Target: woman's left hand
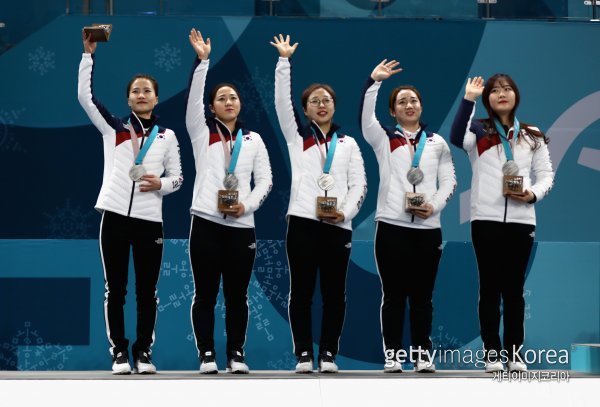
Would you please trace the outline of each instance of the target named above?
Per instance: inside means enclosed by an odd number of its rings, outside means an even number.
[[[235,209],[236,211],[237,212],[228,213],[230,212],[227,213],[228,215],[233,217],[238,218],[244,215],[245,211],[245,207],[243,203],[239,203],[231,206],[231,209]]]
[[[433,208],[431,204],[427,203],[425,203],[421,208],[423,209],[413,209],[412,208],[411,213],[416,216],[423,219],[427,219],[433,212]]]
[[[343,212],[339,211],[336,211],[336,217],[334,218],[329,218],[323,219],[325,222],[333,224],[337,224],[342,222],[345,220],[345,216]]]
[[[534,199],[535,195],[529,190],[525,190],[523,194],[524,195],[516,195],[508,194],[508,197],[514,200],[523,202],[528,203]]]
[[[141,179],[142,182],[140,183],[139,188],[140,192],[146,192],[160,190],[161,186],[161,178],[155,175],[144,175]]]

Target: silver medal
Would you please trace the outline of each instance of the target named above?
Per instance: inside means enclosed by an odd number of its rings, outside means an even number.
[[[418,184],[423,180],[424,176],[423,172],[421,171],[419,167],[411,167],[407,174],[407,178],[410,183],[414,185]]]
[[[502,171],[504,175],[514,176],[518,175],[519,171],[519,168],[517,164],[516,164],[514,160],[508,160],[502,167]]]
[[[238,185],[238,180],[236,176],[232,173],[227,173],[223,181],[223,183],[224,187],[228,190],[233,190],[237,189]]]
[[[330,190],[334,187],[335,183],[335,182],[334,178],[329,174],[325,174],[325,173],[318,177],[317,183],[319,187],[320,188],[325,191],[329,191]]]
[[[142,176],[146,175],[146,171],[143,165],[139,164],[140,165],[134,165],[130,168],[129,173],[130,178],[134,181],[136,181],[136,182],[141,180]]]

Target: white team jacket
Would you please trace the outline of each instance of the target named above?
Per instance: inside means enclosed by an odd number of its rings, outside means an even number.
[[[302,126],[299,116],[295,110],[291,89],[291,67],[289,59],[280,57],[276,67],[275,76],[275,106],[280,126],[287,143],[292,169],[292,181],[289,206],[287,214],[301,217],[316,220],[316,200],[318,196],[324,196],[324,192],[317,186],[317,180],[322,173],[323,167],[322,157],[315,140],[315,134],[318,139],[323,152],[325,152],[325,143],[328,147],[332,136],[339,128],[334,123],[328,135],[323,135],[319,127],[315,124]],[[337,197],[338,209],[344,213],[345,221],[336,225],[348,230],[352,230],[352,220],[357,214],[365,198],[367,185],[363,160],[357,143],[353,138],[338,132],[338,140],[332,164],[330,174],[335,178],[335,185],[332,190],[328,191],[328,196]]]
[[[152,221],[162,222],[162,197],[177,190],[181,187],[183,180],[178,142],[173,131],[160,127],[156,138],[146,154],[143,164],[148,174],[161,177],[161,189],[157,191],[139,192],[139,182],[132,181],[129,176],[129,171],[134,163],[133,149],[129,130],[124,127],[129,119],[137,134],[141,147],[147,139],[139,122],[133,113],[125,120],[113,116],[95,97],[92,86],[93,80],[93,70],[95,57],[84,52],[79,68],[78,97],[80,103],[92,122],[103,136],[104,168],[102,186],[95,208],[100,211],[107,210],[126,216]],[[153,116],[154,124],[157,118]]]
[[[502,182],[503,178],[502,167],[506,160],[503,147],[497,134],[489,138],[483,125],[480,121],[473,121],[476,103],[463,99],[457,113],[452,127],[451,138],[452,143],[467,152],[472,166],[471,197],[471,220],[485,220],[536,225],[536,219],[534,205],[507,198],[502,195]],[[547,145],[541,140],[537,149],[533,149],[527,139],[531,140],[525,129],[521,129],[518,141],[513,148],[513,156],[520,169],[519,175],[523,175],[524,189],[529,189],[536,195],[536,203],[543,199],[550,191],[553,185],[554,175]],[[512,135],[512,127],[507,134]],[[535,178],[535,182],[532,181],[532,174]]]
[[[413,139],[415,144],[407,144],[406,140],[398,129],[394,127],[383,127],[377,119],[375,113],[377,95],[382,82],[376,82],[369,77],[365,86],[361,112],[361,129],[366,140],[373,148],[378,160],[380,179],[375,220],[406,227],[419,228],[440,228],[440,214],[455,191],[456,185],[455,171],[449,147],[443,138],[437,134],[426,131],[426,141],[419,167],[424,172],[424,178],[422,182],[415,186],[408,181],[407,174],[412,165],[412,157],[409,149],[415,149],[420,136]],[[405,211],[405,192],[414,192],[425,193],[427,202],[433,206],[433,214],[426,219],[421,219]],[[425,126],[421,124],[423,131]]]
[[[228,144],[234,144],[239,128],[237,123],[233,136],[225,125],[217,119],[205,119],[205,108],[203,100],[209,61],[196,58],[189,89],[186,113],[186,126],[191,139],[195,161],[196,175],[194,186],[191,213],[208,220],[228,226],[254,228],[254,213],[266,199],[272,187],[272,172],[266,147],[260,135],[246,129],[242,129],[243,138],[242,146],[234,172],[239,182],[239,200],[245,207],[245,214],[237,219],[231,216],[224,217],[217,207],[217,191],[224,189],[223,182],[226,173],[224,152],[222,142],[217,130],[218,125]],[[251,189],[250,180],[254,176],[254,189]]]

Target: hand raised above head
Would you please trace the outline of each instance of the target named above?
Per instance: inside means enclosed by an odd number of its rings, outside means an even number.
[[[85,53],[94,54],[96,49],[97,44],[98,43],[91,40],[92,35],[88,34],[86,35],[85,31],[82,30],[82,38],[83,42],[84,50]]]
[[[482,94],[484,87],[484,79],[480,76],[475,77],[467,79],[467,83],[465,89],[465,99],[472,101],[475,101]]]
[[[288,58],[292,56],[296,49],[299,44],[295,43],[294,45],[290,45],[290,37],[288,34],[285,39],[283,35],[279,33],[279,37],[274,36],[274,42],[272,41],[269,43],[272,45],[278,50],[280,57]]]
[[[395,60],[393,60],[388,62],[386,58],[376,66],[371,74],[371,78],[376,81],[382,81],[397,73],[401,72],[402,68],[395,69],[401,64]]]
[[[197,54],[199,59],[204,60],[208,59],[211,51],[211,41],[209,37],[205,42],[201,33],[195,29],[191,29],[189,36],[190,43]]]

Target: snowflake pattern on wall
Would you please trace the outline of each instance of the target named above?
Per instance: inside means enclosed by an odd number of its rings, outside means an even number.
[[[16,139],[11,133],[9,129],[10,125],[14,124],[20,115],[25,109],[21,108],[22,109],[14,109],[8,110],[0,109],[0,152],[25,152],[24,148],[18,143]]]
[[[180,59],[181,49],[171,46],[170,43],[164,43],[161,47],[154,49],[155,65],[169,73],[171,71],[177,66],[181,66],[181,57]]]
[[[86,212],[82,211],[80,207],[71,205],[70,199],[67,199],[64,207],[57,207],[53,213],[44,213],[49,221],[46,227],[49,231],[49,237],[60,239],[68,239],[91,238],[90,231],[91,227],[90,218],[93,212],[91,211]]]
[[[28,54],[29,64],[28,69],[36,73],[41,76],[45,75],[51,70],[55,68],[55,52],[45,49],[42,45],[32,52]]]
[[[244,114],[250,119],[251,115],[254,122],[259,122],[261,112],[265,112],[270,115],[274,115],[274,84],[272,75],[262,75],[256,66],[250,75],[246,75],[242,81],[234,81],[235,85],[239,88],[242,97]]]
[[[56,345],[46,342],[36,329],[33,328],[30,321],[25,321],[22,329],[19,329],[15,335],[9,341],[0,345],[0,370],[11,370],[16,369],[20,371],[33,371],[40,370],[49,371],[64,370],[68,358],[67,354],[73,350],[71,345],[64,346]]]

